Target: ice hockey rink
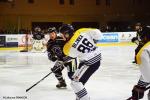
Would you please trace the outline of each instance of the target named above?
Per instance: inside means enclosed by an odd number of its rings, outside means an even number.
[[[50,72],[50,68],[53,67],[54,63],[49,61],[46,53],[36,53],[26,52],[6,51],[0,51],[0,100],[75,100],[75,96],[70,86],[70,81],[67,76],[67,71],[65,68],[63,72],[67,83],[67,89],[58,89],[54,86],[57,84],[57,81],[53,74],[52,74],[36,86],[31,89],[30,91],[26,92],[27,87],[28,88],[38,81]],[[140,73],[137,65],[132,63],[132,62],[134,58],[134,51],[136,47],[135,45],[133,46],[103,46],[101,47],[102,57],[101,67],[99,69],[90,79],[85,86],[91,98],[91,100],[125,100],[129,97],[131,96],[131,92],[133,85],[135,85],[139,79]],[[147,100],[147,92],[146,92],[143,100]]]

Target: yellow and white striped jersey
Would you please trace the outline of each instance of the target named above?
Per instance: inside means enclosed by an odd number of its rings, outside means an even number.
[[[95,40],[97,40],[101,38],[102,33],[99,31],[101,30],[89,28],[82,28],[78,30],[77,30],[72,37],[64,46],[63,51],[65,55],[75,58],[78,57],[79,59],[79,60],[83,61],[87,61],[89,60],[93,63],[97,61],[99,58],[100,60],[100,50],[96,45],[94,41]],[[95,59],[91,60],[92,58],[96,57]],[[94,62],[92,61],[95,60]]]
[[[150,42],[149,42],[145,44],[141,49],[136,56],[137,62],[139,64],[142,77],[140,80],[145,82],[150,83]]]

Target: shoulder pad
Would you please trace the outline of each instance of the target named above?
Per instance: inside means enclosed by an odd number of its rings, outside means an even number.
[[[56,40],[56,44],[62,46],[66,43],[65,42],[62,37],[58,37]]]

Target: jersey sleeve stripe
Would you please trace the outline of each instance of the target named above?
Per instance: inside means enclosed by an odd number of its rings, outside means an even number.
[[[149,42],[145,44],[140,50],[136,56],[137,62],[139,64],[141,64],[141,55],[144,49],[145,48],[150,45],[150,42]]]

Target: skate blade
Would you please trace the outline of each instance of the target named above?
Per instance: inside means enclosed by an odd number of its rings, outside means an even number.
[[[62,89],[67,89],[67,87],[57,87],[55,88]]]

